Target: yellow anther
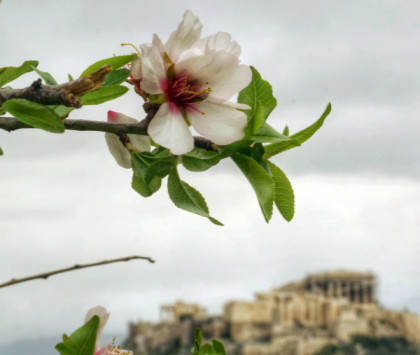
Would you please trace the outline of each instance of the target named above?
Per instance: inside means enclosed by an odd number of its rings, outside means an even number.
[[[137,54],[139,55],[141,54],[139,50],[134,44],[130,43],[121,43],[121,46],[129,46],[133,47]]]

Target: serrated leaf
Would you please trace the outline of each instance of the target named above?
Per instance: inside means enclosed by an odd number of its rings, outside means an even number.
[[[150,181],[156,176],[162,179],[167,176],[174,166],[175,166],[176,162],[176,158],[174,156],[173,158],[163,159],[158,160],[154,162],[149,165],[146,171],[145,178],[146,181]]]
[[[132,154],[131,158],[133,172],[134,172],[132,179],[132,188],[137,192],[144,197],[148,197],[159,190],[161,185],[161,177],[154,175],[148,177],[146,174],[150,165],[142,156],[142,154]]]
[[[41,104],[23,99],[12,99],[5,102],[2,107],[8,112],[21,121],[34,127],[39,128],[54,133],[63,133],[65,129],[64,125],[60,117],[51,109]]]
[[[227,157],[229,157],[234,153],[250,147],[253,143],[251,140],[241,140],[230,144],[226,146],[221,147],[221,151],[220,155],[221,159],[223,159]]]
[[[161,179],[156,176],[152,178],[150,182],[147,183],[141,176],[134,174],[133,173],[132,182],[132,188],[142,196],[145,197],[149,197],[160,189],[161,185]]]
[[[253,135],[256,134],[264,122],[264,108],[260,100],[258,100],[255,110],[252,117],[251,116],[249,120],[246,128],[245,129],[245,136],[248,137]]]
[[[268,161],[269,168],[272,174],[275,187],[275,196],[274,201],[277,208],[282,215],[286,221],[290,222],[294,216],[295,208],[295,199],[293,190],[289,180],[282,170],[272,163]]]
[[[277,104],[277,101],[274,97],[272,91],[272,87],[267,81],[263,80],[258,72],[255,68],[251,66],[252,74],[252,80],[250,84],[239,93],[238,98],[238,102],[249,105],[252,109],[243,111],[247,114],[249,121],[256,114],[257,107],[259,100],[264,110],[263,118],[265,121]]]
[[[268,223],[272,216],[275,191],[275,187],[272,178],[261,165],[252,158],[240,153],[234,153],[231,157],[235,163],[237,165],[248,180],[256,193],[258,200],[266,222]]]
[[[116,56],[98,61],[91,65],[86,69],[84,70],[80,76],[81,77],[83,77],[89,75],[103,67],[105,65],[110,65],[114,71],[115,70],[118,69],[123,66],[131,62],[137,55],[133,54],[134,55],[130,55]]]
[[[63,336],[63,342],[56,345],[56,349],[60,352],[61,355],[91,355],[94,353],[95,349],[96,336],[100,322],[99,317],[95,315],[95,316],[86,323],[71,334],[69,338],[65,333]]]
[[[268,172],[269,172],[269,168],[264,159],[264,148],[262,144],[263,143],[254,143],[244,148],[237,151],[237,152],[245,155],[252,158],[254,160]]]
[[[271,126],[265,122],[260,128],[256,134],[250,137],[254,142],[263,143],[276,143],[283,142],[287,141],[288,143],[297,146],[301,143],[296,139],[287,136],[282,134],[276,130]]]
[[[114,70],[109,73],[108,74],[102,84],[102,87],[112,85],[118,85],[124,82],[128,77],[130,73],[130,70],[126,69],[117,69],[119,70]]]
[[[196,172],[204,171],[218,164],[220,160],[220,156],[218,152],[205,150],[200,148],[194,148],[192,151],[182,156],[182,163],[184,167],[188,170]]]
[[[331,111],[331,104],[329,103],[320,118],[316,122],[304,129],[290,136],[290,138],[293,138],[299,141],[301,144],[310,138],[315,132],[321,128],[325,120]],[[278,143],[270,144],[265,146],[265,157],[269,158],[284,151],[294,148],[297,145],[293,145],[288,142],[282,142]]]
[[[19,67],[12,67],[1,68],[3,69],[0,75],[0,87],[2,87],[6,84],[16,79],[22,75],[29,72],[33,71],[33,67],[37,67],[38,63],[38,61],[26,61]]]
[[[173,168],[169,174],[168,181],[168,190],[169,196],[172,201],[177,207],[187,211],[201,216],[206,217],[213,223],[217,225],[223,225],[218,221],[210,216],[208,207],[202,195],[196,190],[185,182],[180,179],[178,172],[176,168]]]
[[[55,79],[54,79],[50,73],[42,71],[38,69],[34,66],[31,66],[34,71],[42,78],[47,85],[56,85],[58,84]]]
[[[124,86],[115,85],[111,86],[102,87],[94,91],[88,93],[81,97],[81,101],[82,105],[95,105],[118,98],[127,92],[128,88]]]

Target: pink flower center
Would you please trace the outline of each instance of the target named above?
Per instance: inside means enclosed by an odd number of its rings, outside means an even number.
[[[161,83],[161,87],[169,104],[170,110],[185,110],[188,112],[195,111],[199,111],[197,104],[207,98],[211,90],[208,86],[208,82],[202,83],[198,80],[192,79],[186,69],[180,73],[176,74],[172,78],[169,74]]]

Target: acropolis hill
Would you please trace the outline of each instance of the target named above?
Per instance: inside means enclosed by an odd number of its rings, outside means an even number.
[[[130,325],[130,335],[126,344],[132,347],[136,355],[185,354],[189,354],[195,328],[200,327],[207,339],[215,338],[224,341],[228,355],[311,355],[326,345],[349,342],[354,335],[364,335],[378,337],[401,336],[412,342],[420,343],[420,326],[417,314],[387,310],[378,305],[375,292],[376,279],[374,274],[340,270],[308,275],[305,279],[263,292],[256,293],[254,301],[230,301],[225,304],[223,316],[207,316],[204,308],[197,304],[186,303],[179,301],[172,305],[161,305],[161,322],[157,324],[142,322]]]

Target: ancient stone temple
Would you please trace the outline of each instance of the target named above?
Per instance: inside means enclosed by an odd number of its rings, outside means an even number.
[[[137,349],[136,355],[158,355],[171,353],[172,348],[174,353],[185,354],[180,349],[184,349],[188,355],[195,328],[200,327],[207,338],[217,338],[224,341],[229,355],[311,355],[327,344],[333,344],[350,341],[353,335],[384,336],[402,336],[411,341],[420,343],[420,326],[417,314],[387,310],[379,306],[376,299],[376,279],[374,274],[342,270],[337,270],[309,275],[302,280],[261,292],[256,293],[254,301],[233,300],[224,304],[223,316],[207,316],[204,308],[197,304],[178,302],[172,305],[161,306],[161,323],[155,324],[142,322],[130,325],[132,347]]]
[[[179,301],[172,305],[162,305],[160,311],[160,318],[161,322],[166,323],[178,323],[184,320],[190,319],[193,320],[201,320],[206,318],[206,309],[197,304],[191,303],[187,303]]]
[[[310,293],[320,293],[329,298],[336,298],[343,297],[353,303],[376,303],[374,294],[375,286],[375,276],[371,273],[360,273],[341,270],[337,270],[339,271],[327,272],[308,276],[304,281],[305,290]]]

